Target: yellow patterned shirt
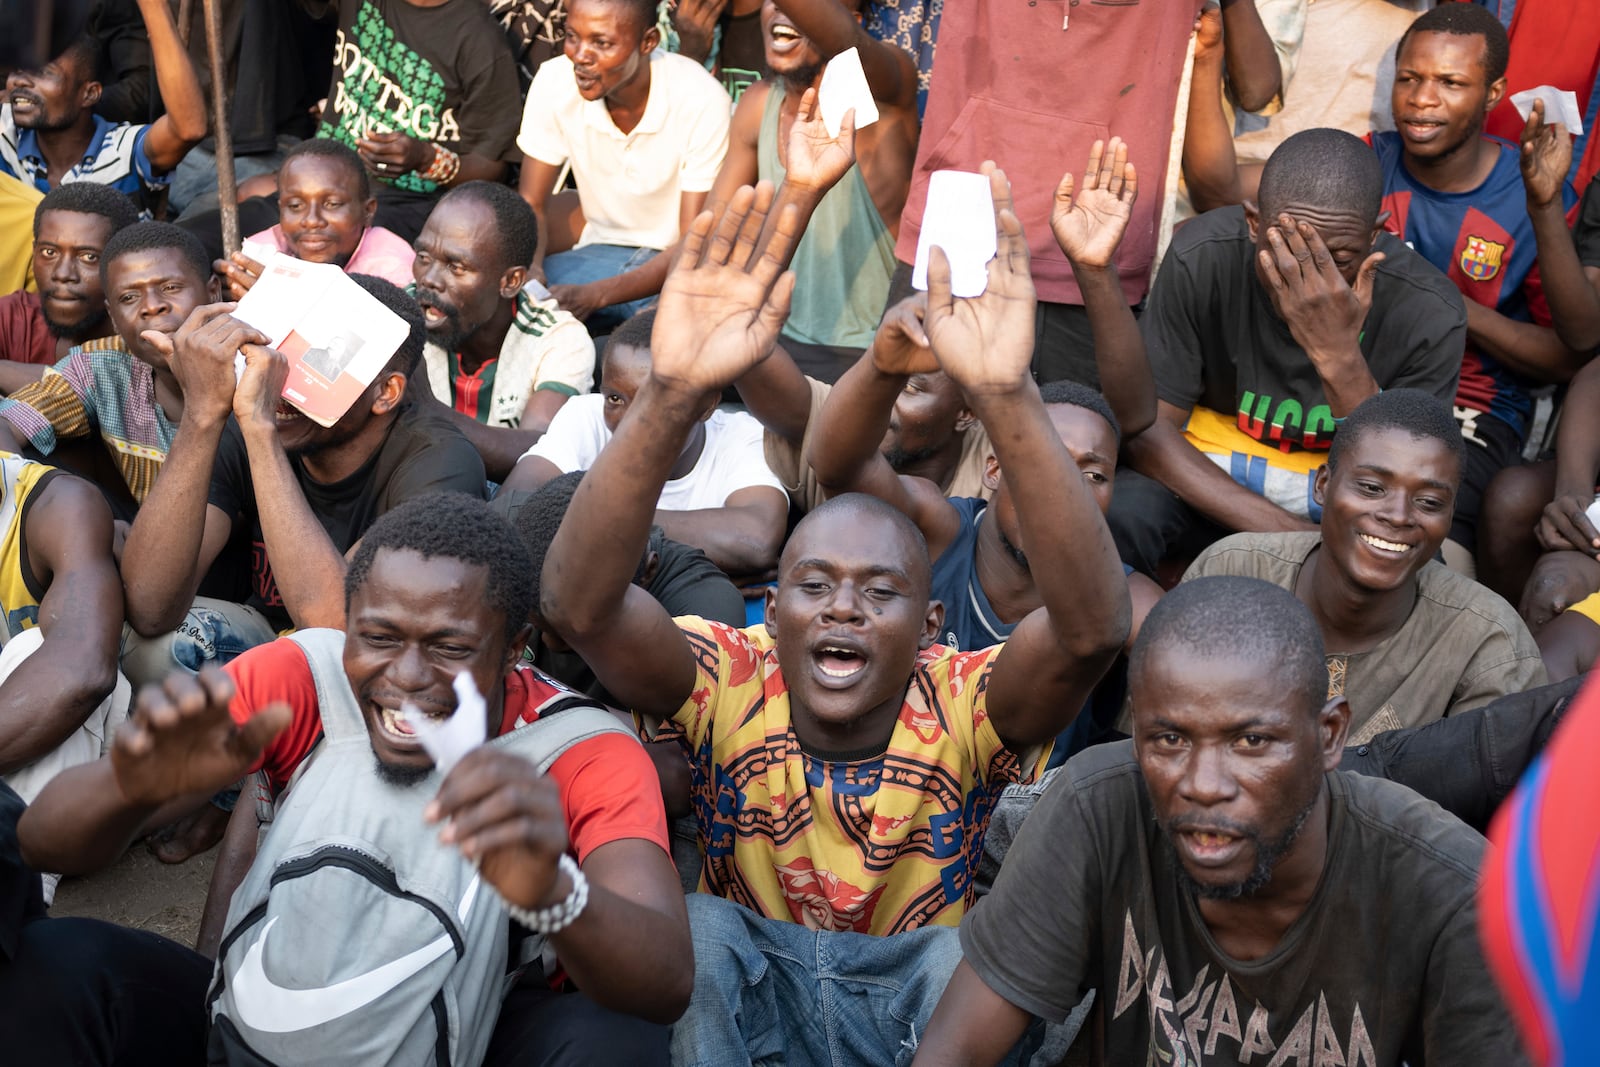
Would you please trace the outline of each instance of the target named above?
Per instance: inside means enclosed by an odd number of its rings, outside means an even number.
[[[40,603],[46,589],[33,573],[27,553],[24,527],[28,509],[42,494],[43,487],[59,472],[56,468],[26,460],[14,454],[0,452],[0,610],[3,614],[3,631],[0,635],[0,644],[23,631],[37,626]]]
[[[826,761],[802,752],[792,726],[788,694],[772,639],[762,625],[742,630],[690,616],[676,620],[692,646],[699,668],[695,690],[667,727],[687,746],[693,767],[695,816],[705,858],[700,889],[735,901],[769,918],[798,922],[811,928],[885,935],[933,924],[955,926],[973,900],[973,883],[992,806],[1005,786],[1036,774],[1038,759],[1026,762],[1004,746],[989,719],[986,703],[987,674],[1001,646],[962,654],[936,645],[919,656],[899,719],[882,755],[851,761]]]

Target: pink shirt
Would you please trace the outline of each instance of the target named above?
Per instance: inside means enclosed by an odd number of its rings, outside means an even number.
[[[344,269],[348,273],[366,274],[382,278],[401,288],[411,285],[414,280],[412,268],[414,252],[410,244],[393,232],[382,227],[372,226],[365,231],[359,244]],[[271,244],[284,254],[293,255],[280,226],[276,226],[248,237],[250,241]]]
[[[1015,0],[965,0],[945,6],[911,189],[899,231],[895,256],[907,264],[914,261],[930,175],[941,168],[976,172],[983,160],[992,159],[1006,172],[1031,251],[1032,273],[1040,300],[1081,305],[1078,285],[1048,226],[1055,188],[1069,168],[1080,182],[1093,140],[1122,136],[1138,172],[1139,196],[1116,260],[1129,302],[1142,300],[1153,260],[1177,95],[1199,0],[1102,0],[1021,4]]]

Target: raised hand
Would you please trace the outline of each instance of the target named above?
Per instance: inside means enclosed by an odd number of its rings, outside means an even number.
[[[233,400],[233,411],[242,431],[277,434],[277,414],[288,373],[288,360],[281,352],[260,344],[251,344],[244,347],[245,368],[239,377]]]
[[[156,806],[180,796],[212,793],[245,775],[267,745],[291,722],[291,711],[285,703],[275,703],[259,710],[244,725],[236,725],[227,710],[235,692],[231,679],[217,667],[207,666],[197,676],[177,670],[159,685],[146,685],[139,693],[129,717],[113,741],[109,757],[118,788],[131,805]]]
[[[557,902],[544,899],[557,887],[559,858],[569,846],[566,822],[558,787],[527,760],[491,747],[480,747],[467,755],[450,771],[424,815],[431,822],[444,822],[440,840],[457,846],[466,858],[477,863],[483,876],[507,902],[527,910]]]
[[[1272,303],[1296,340],[1315,364],[1323,357],[1348,355],[1357,345],[1371,304],[1377,266],[1386,258],[1383,252],[1373,252],[1361,263],[1354,287],[1345,281],[1319,233],[1311,224],[1282,215],[1266,229],[1270,251],[1259,251],[1260,274],[1266,279]]]
[[[679,53],[702,63],[710,57],[713,46],[716,26],[731,0],[679,0],[672,8],[672,22],[679,38]]]
[[[213,269],[223,281],[232,299],[237,300],[242,298],[258,280],[264,268],[260,263],[240,251],[234,253],[230,258],[215,260]]]
[[[1057,242],[1074,266],[1104,268],[1110,265],[1130,220],[1137,193],[1137,171],[1128,158],[1127,145],[1114,136],[1109,145],[1097,139],[1092,146],[1081,189],[1076,189],[1072,172],[1066,173],[1056,191],[1051,217],[1051,226]]]
[[[1224,26],[1220,5],[1213,0],[1205,5],[1196,17],[1193,29],[1196,39],[1195,59],[1199,63],[1221,52],[1224,44]]]
[[[874,366],[884,374],[905,376],[940,371],[940,365],[929,343],[924,324],[928,306],[928,296],[923,293],[915,293],[889,308],[875,333],[869,350]]]
[[[1029,376],[1034,344],[1035,291],[1030,272],[1028,247],[1020,222],[1013,211],[1010,186],[1003,172],[989,161],[980,168],[990,179],[997,232],[997,254],[988,266],[988,284],[981,297],[955,298],[951,286],[951,268],[943,249],[936,246],[930,251],[927,305],[924,327],[939,364],[970,396],[989,391],[1009,390]]]
[[[141,336],[166,359],[183,392],[185,415],[215,422],[223,421],[233,408],[237,381],[235,357],[244,345],[265,345],[269,339],[257,329],[233,317],[234,303],[220,303],[197,307],[173,336],[146,330]]]
[[[838,137],[830,137],[822,118],[816,89],[807,89],[801,99],[796,117],[790,129],[784,158],[785,182],[816,190],[819,197],[838,182],[855,162],[855,117],[853,108],[842,118]]]
[[[1520,165],[1529,207],[1542,207],[1559,200],[1572,159],[1572,142],[1565,127],[1559,123],[1546,124],[1544,120],[1544,101],[1535,99],[1520,137]]]
[[[769,355],[789,310],[795,279],[781,268],[799,237],[798,212],[791,206],[782,210],[764,248],[755,248],[774,196],[770,182],[737,190],[719,220],[703,211],[685,232],[681,252],[662,289],[651,343],[652,377],[661,382],[703,392],[724,388]]]

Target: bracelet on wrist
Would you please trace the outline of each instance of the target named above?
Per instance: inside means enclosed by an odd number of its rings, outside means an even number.
[[[437,185],[447,185],[459,173],[460,159],[458,154],[434,142],[431,146],[433,151],[433,159],[427,168],[420,173],[423,178]]]
[[[565,873],[572,882],[572,888],[563,900],[543,908],[527,909],[505,902],[508,913],[518,923],[537,933],[548,936],[558,933],[567,928],[580,917],[587,904],[589,887],[586,877],[576,862],[564,852],[558,860],[558,873]]]

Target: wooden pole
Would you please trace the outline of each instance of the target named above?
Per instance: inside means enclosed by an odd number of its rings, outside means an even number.
[[[217,6],[222,0],[202,0],[206,34],[207,55],[211,73],[210,84],[212,108],[212,120],[224,257],[228,257],[241,248],[237,199],[237,184],[233,158],[227,96],[225,59],[222,46],[220,13]]]

